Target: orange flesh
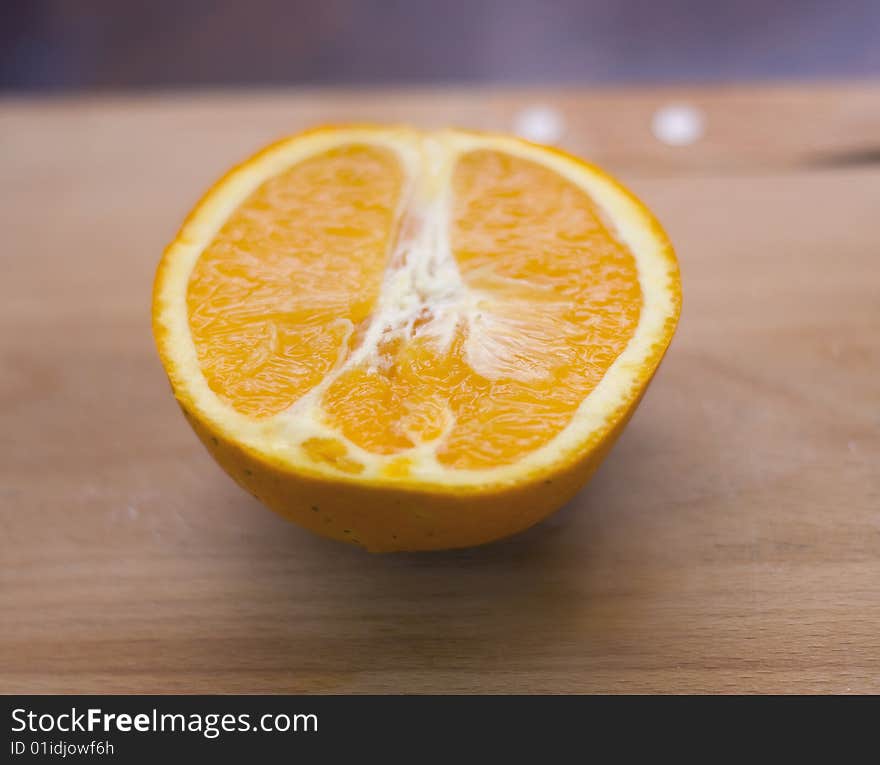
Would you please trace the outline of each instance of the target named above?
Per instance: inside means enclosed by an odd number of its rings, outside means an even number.
[[[390,233],[404,178],[394,153],[372,147],[349,145],[309,159],[265,182],[231,216],[198,260],[188,285],[189,323],[202,370],[213,392],[240,412],[262,418],[283,410],[320,382],[337,362],[350,323],[359,324],[369,315],[380,287]]]
[[[435,444],[438,462],[451,468],[474,469],[506,465],[552,440],[571,420],[573,414],[627,344],[638,322],[642,301],[635,262],[584,190],[542,166],[494,151],[477,150],[460,157],[453,172],[449,240],[471,310],[462,309],[447,343],[437,343],[430,330],[439,320],[426,304],[406,337],[390,336],[376,348],[382,363],[363,363],[346,368],[319,397],[326,422],[356,445],[376,454],[401,455],[386,468],[389,475],[406,475],[408,450],[425,443]],[[375,147],[349,146],[317,156],[266,182],[233,215],[197,262],[187,290],[190,325],[203,373],[213,391],[242,414],[263,418],[284,410],[319,383],[359,345],[370,323],[396,238],[407,234],[395,221],[406,178],[392,153]],[[303,448],[314,458],[353,474],[362,469],[340,440],[313,437]]]

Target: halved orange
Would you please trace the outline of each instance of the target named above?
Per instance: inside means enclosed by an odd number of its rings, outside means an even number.
[[[277,512],[319,533],[376,551],[452,548],[487,542],[525,529],[558,508],[585,483],[630,417],[672,337],[681,305],[678,268],[668,239],[646,208],[601,170],[564,153],[511,137],[452,130],[426,133],[403,127],[343,126],[322,128],[279,141],[228,173],[203,197],[163,256],[155,284],[152,320],[159,351],[184,414],[215,459],[236,481]]]

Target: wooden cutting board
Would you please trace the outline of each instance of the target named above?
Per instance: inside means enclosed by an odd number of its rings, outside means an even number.
[[[355,92],[317,91],[0,101],[0,636],[0,692],[880,692],[880,86],[865,85],[580,93],[576,90]],[[485,548],[437,554],[375,556],[313,536],[263,509],[213,465],[180,415],[154,351],[149,324],[150,283],[160,251],[200,192],[228,165],[274,137],[327,121],[380,120],[509,130],[520,109],[537,103],[556,107],[567,122],[562,145],[615,171],[656,211],[677,247],[683,272],[684,306],[680,328],[661,371],[626,433],[590,485],[563,512],[523,535]],[[706,115],[706,136],[689,146],[665,147],[651,133],[652,114],[669,103],[691,103]]]

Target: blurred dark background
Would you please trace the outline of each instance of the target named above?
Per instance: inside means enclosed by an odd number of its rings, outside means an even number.
[[[0,90],[79,91],[210,86],[334,84],[521,83],[631,83],[875,77],[880,73],[880,0],[740,0],[736,2],[621,0],[304,0],[154,0],[148,3],[119,0],[0,0]]]

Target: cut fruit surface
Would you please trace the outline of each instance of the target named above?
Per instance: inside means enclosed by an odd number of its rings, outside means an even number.
[[[471,545],[510,533],[545,516],[587,479],[634,408],[671,338],[680,305],[679,273],[667,239],[643,206],[600,171],[564,154],[508,137],[455,131],[425,133],[403,128],[354,127],[314,130],[270,147],[223,178],[197,207],[162,259],[154,293],[154,330],[178,400],[201,438],[231,475],[281,513],[323,533],[379,550]]]

